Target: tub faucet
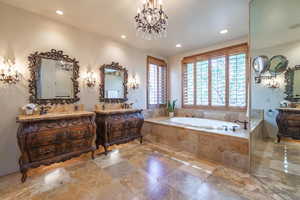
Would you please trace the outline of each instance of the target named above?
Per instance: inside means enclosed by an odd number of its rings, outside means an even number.
[[[238,127],[239,126],[232,126],[232,131],[235,132]]]
[[[234,122],[237,123],[242,123],[244,126],[244,130],[247,130],[247,126],[248,122],[246,120],[244,121],[235,120]]]
[[[228,126],[224,125],[222,126],[226,132],[227,130],[228,132]]]

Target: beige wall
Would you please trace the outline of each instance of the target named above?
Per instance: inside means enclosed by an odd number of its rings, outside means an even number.
[[[1,4],[0,5],[0,57],[8,56],[15,59],[18,68],[22,73],[24,77],[17,85],[7,86],[0,83],[0,149],[0,175],[10,173],[18,170],[18,164],[19,150],[17,146],[16,134],[17,130],[16,117],[18,112],[18,108],[28,103],[28,83],[29,73],[27,67],[28,62],[27,59],[28,55],[36,51],[48,51],[54,49],[62,50],[67,54],[79,60],[81,77],[86,73],[87,69],[99,74],[98,68],[103,64],[107,64],[113,61],[118,62],[129,70],[129,78],[133,73],[137,73],[137,78],[141,81],[140,88],[135,91],[129,90],[129,101],[135,102],[135,106],[141,108],[145,108],[146,104],[146,59],[147,53],[136,49],[131,48],[103,37],[90,33],[84,32],[75,28],[38,16],[25,11]],[[98,103],[99,95],[98,87],[91,89],[86,87],[81,78],[80,83],[80,103],[84,103],[88,110],[93,109],[94,104]]]
[[[242,39],[227,42],[210,46],[210,47],[200,49],[192,51],[178,55],[174,56],[168,58],[169,73],[170,91],[169,90],[170,95],[170,99],[173,100],[177,99],[178,101],[178,106],[180,107],[182,106],[181,97],[182,99],[181,91],[182,87],[181,86],[181,80],[182,82],[181,75],[181,69],[182,67],[181,62],[184,57],[189,56],[214,50],[242,43],[247,42],[247,38],[240,38]]]

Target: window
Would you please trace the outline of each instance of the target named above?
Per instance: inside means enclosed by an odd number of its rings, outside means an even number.
[[[183,59],[183,85],[182,89],[183,107],[196,107],[203,108],[207,107],[235,109],[245,109],[247,105],[247,92],[246,94],[247,82],[246,76],[247,68],[247,50],[248,52],[247,44],[243,44],[193,56],[187,57]]]
[[[152,57],[148,56],[147,61],[147,81],[148,85],[147,92],[147,102],[148,108],[153,108],[162,106],[166,105],[167,99],[167,67],[165,61]]]

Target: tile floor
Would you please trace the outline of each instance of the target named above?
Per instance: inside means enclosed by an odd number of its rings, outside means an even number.
[[[278,144],[273,141],[268,140],[264,140],[258,141],[257,147],[254,153],[255,155],[254,174],[262,184],[266,186],[275,193],[279,194],[283,199],[290,200],[300,200],[300,141],[290,140],[285,139]]]
[[[197,159],[188,154],[180,152],[176,152],[169,148],[148,143],[140,145],[136,141],[130,144],[115,146],[108,156],[98,153],[94,161],[90,159],[90,155],[86,155],[64,162],[45,167],[42,167],[29,171],[29,177],[25,183],[20,183],[20,174],[16,173],[0,178],[0,200],[17,199],[31,199],[56,200],[60,199],[67,200],[79,199],[86,200],[92,200],[96,199],[107,200],[143,200],[147,199],[160,200],[195,200],[199,199],[204,200],[238,200],[247,199],[256,200],[281,199],[279,196],[255,178],[249,175],[211,163]]]

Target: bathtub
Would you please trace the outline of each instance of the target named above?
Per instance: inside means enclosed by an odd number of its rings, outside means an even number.
[[[155,118],[151,118],[145,119],[144,124],[142,129],[142,133],[146,141],[168,146],[179,152],[187,152],[200,159],[211,161],[230,167],[239,169],[245,172],[249,171],[250,162],[249,151],[249,131],[239,128],[239,124],[224,121],[201,118],[177,117],[170,118],[164,117],[159,117]],[[232,126],[238,126],[235,131],[232,130]],[[227,131],[223,126],[228,126]]]
[[[167,119],[166,122],[169,122],[182,125],[195,127],[209,129],[214,129],[223,130],[225,129],[232,130],[234,126],[236,131],[237,130],[240,129],[240,125],[235,123],[217,120],[208,119],[200,118],[179,117],[178,117],[172,117],[174,118]]]

